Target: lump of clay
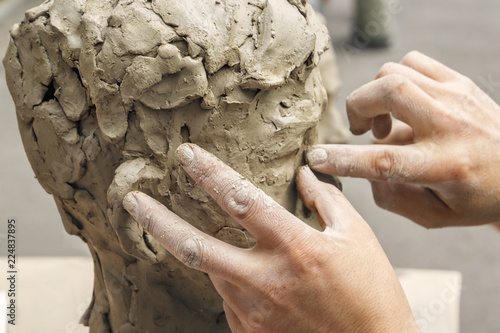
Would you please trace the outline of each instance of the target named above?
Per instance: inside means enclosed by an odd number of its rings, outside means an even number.
[[[241,247],[250,247],[254,242],[251,235],[222,211],[182,170],[173,157],[175,149],[183,142],[195,143],[217,155],[288,209],[302,215],[293,181],[296,168],[303,163],[303,149],[317,141],[316,128],[323,111],[326,96],[317,66],[328,40],[326,32],[305,0],[47,0],[40,6],[28,11],[23,22],[12,27],[9,47],[4,60],[8,85],[16,106],[20,130],[28,158],[39,181],[46,191],[53,195],[67,231],[78,236],[88,244],[96,268],[93,299],[82,321],[95,332],[228,332],[221,300],[206,275],[183,266],[143,230],[121,207],[122,198],[130,190],[139,190],[151,195],[201,230],[222,240]]]

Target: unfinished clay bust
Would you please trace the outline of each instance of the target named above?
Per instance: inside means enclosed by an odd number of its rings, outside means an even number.
[[[41,185],[53,195],[67,231],[78,236],[88,244],[95,263],[94,298],[82,320],[95,332],[222,332],[228,330],[220,299],[205,274],[184,267],[143,230],[121,207],[122,197],[131,190],[140,190],[152,195],[176,213],[208,234],[241,247],[253,246],[252,237],[229,217],[186,175],[173,158],[174,151],[182,142],[193,142],[214,153],[290,210],[295,212],[297,199],[293,179],[305,147],[316,142],[316,127],[322,113],[325,94],[317,67],[319,56],[326,48],[328,36],[305,0],[50,0],[27,12],[24,22],[12,28],[10,45],[4,60],[9,88],[16,105],[20,131],[29,160]]]

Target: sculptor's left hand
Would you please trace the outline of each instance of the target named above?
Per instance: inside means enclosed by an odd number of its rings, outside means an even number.
[[[215,287],[224,300],[223,304],[230,327],[235,332],[419,332],[408,304],[395,273],[372,231],[336,187],[318,181],[308,168],[301,169],[297,176],[299,191],[306,205],[318,213],[325,230],[320,232],[305,224],[215,157],[195,145],[183,144],[177,151],[176,157],[189,175],[214,198],[221,207],[256,238],[257,244],[251,249],[237,248],[207,235],[196,229],[153,199],[140,192],[129,193],[124,200],[123,205],[144,228],[178,259],[188,266],[208,273]]]

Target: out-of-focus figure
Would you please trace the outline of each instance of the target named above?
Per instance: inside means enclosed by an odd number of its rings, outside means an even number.
[[[356,0],[356,12],[353,30],[354,40],[361,41],[358,43],[353,43],[358,47],[361,45],[367,47],[383,47],[388,45],[391,37],[392,21],[392,15],[390,9],[390,0]],[[309,0],[310,3],[317,12],[323,13],[323,6],[330,0]]]

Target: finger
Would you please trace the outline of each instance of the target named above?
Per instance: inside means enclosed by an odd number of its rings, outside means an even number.
[[[306,158],[310,167],[316,171],[337,176],[343,176],[364,178],[370,180],[387,181],[399,183],[404,183],[431,184],[443,179],[443,175],[433,170],[433,166],[439,162],[436,158],[432,159],[428,157],[428,152],[416,144],[404,146],[372,145],[361,146],[343,145],[318,145],[306,152]]]
[[[458,216],[428,188],[412,185],[381,182],[372,182],[372,190],[375,201],[379,207],[403,216],[426,228],[432,228],[448,226],[452,224],[458,223]]]
[[[240,288],[225,281],[216,278],[212,278],[212,282],[223,299],[223,305],[226,316],[232,332],[252,332],[253,330],[248,328],[248,313],[252,309],[247,306],[254,303],[251,296],[241,296],[244,294]]]
[[[382,114],[384,115],[379,115],[373,118],[372,127],[372,132],[375,138],[380,139],[382,139],[386,137],[390,134],[392,126],[392,118],[390,114]]]
[[[252,295],[247,294],[239,287],[220,279],[211,277],[213,283],[217,290],[224,300],[223,304],[227,319],[233,332],[255,332],[260,330],[264,315],[269,314],[269,303],[271,302],[265,300],[260,302]]]
[[[348,98],[346,102],[346,109],[350,125],[350,129],[353,134],[358,135],[365,133],[371,128],[375,117],[386,114],[392,114],[393,117],[406,123],[419,132],[423,134],[431,133],[435,125],[429,110],[440,110],[441,104],[434,99],[406,77],[398,74],[392,74],[366,84],[352,93]],[[385,117],[385,121],[388,122],[390,118]]]
[[[412,128],[406,124],[400,121],[394,121],[392,125],[392,129],[389,135],[383,139],[378,139],[374,140],[374,144],[397,145],[408,145],[414,143],[414,134]]]
[[[212,283],[219,294],[231,306],[235,305],[230,302],[235,299],[238,295],[242,293],[242,287],[233,283],[233,282],[228,281],[224,278],[213,274],[209,274]],[[245,283],[243,287],[248,287],[248,283]]]
[[[221,276],[232,281],[240,281],[244,273],[240,263],[248,262],[246,254],[242,249],[230,245],[203,233],[169,210],[162,204],[141,192],[130,192],[123,198],[123,206],[139,224],[158,241],[173,255],[188,267]]]
[[[242,333],[246,332],[240,320],[236,314],[226,301],[223,302],[223,307],[226,317],[228,323],[230,327],[232,332],[237,333]]]
[[[376,77],[378,79],[392,75],[399,75],[403,76],[408,79],[415,84],[426,93],[432,97],[436,98],[440,96],[443,90],[443,86],[441,82],[439,82],[408,66],[400,63],[389,62],[384,64],[379,71]]]
[[[400,63],[413,69],[434,80],[441,82],[452,80],[456,80],[461,75],[455,71],[434,59],[427,56],[417,51],[413,51],[406,54],[403,58]]]
[[[177,150],[176,157],[186,171],[223,209],[243,226],[260,242],[272,242],[276,244],[276,240],[283,240],[303,231],[306,225],[278,204],[271,198],[235,171],[211,154],[192,144],[183,144]]]
[[[308,209],[318,214],[319,221],[323,228],[330,227],[338,230],[345,228],[347,224],[351,223],[358,215],[352,206],[339,189],[332,185],[321,182],[312,172],[309,167],[305,166],[300,168],[297,174],[297,185],[299,196]]]

